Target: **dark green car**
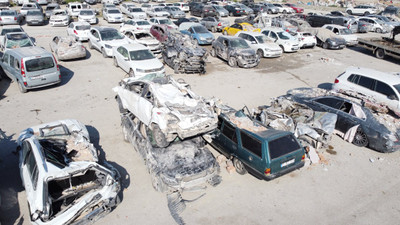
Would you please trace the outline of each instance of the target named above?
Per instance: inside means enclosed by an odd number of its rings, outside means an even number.
[[[304,164],[305,150],[291,132],[277,130],[266,127],[254,120],[244,114],[243,110],[238,111],[231,109],[227,112],[220,113],[218,124],[218,128],[213,132],[211,145],[227,157],[233,159],[233,163],[238,173],[243,175],[249,172],[260,179],[270,180],[302,167]]]

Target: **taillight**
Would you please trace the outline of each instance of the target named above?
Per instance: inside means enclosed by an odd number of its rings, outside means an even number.
[[[54,58],[54,54],[53,57],[55,61],[57,67],[57,71],[60,71],[59,66],[55,57]],[[60,76],[61,78],[61,73]]]
[[[218,26],[222,26],[221,21],[219,24],[218,22]]]
[[[239,13],[241,11],[236,11],[236,13]]]
[[[339,80],[337,79],[335,79],[334,83],[339,83]]]
[[[27,82],[23,82],[24,86],[27,86]]]
[[[301,160],[304,161],[305,157],[305,153],[304,155],[303,153],[302,158]]]
[[[350,25],[348,25],[347,28],[350,29]]]
[[[0,16],[0,21],[2,21],[1,17]]]
[[[143,28],[138,27],[137,30],[142,30]]]
[[[270,168],[267,168],[264,173],[266,175],[270,174],[271,170]]]
[[[286,29],[286,32],[289,32],[289,29]]]
[[[301,40],[305,40],[304,36],[302,39],[301,37]]]
[[[76,30],[75,29],[74,32],[77,36],[78,34]]]
[[[16,16],[15,18],[14,16],[14,20],[17,20]]]
[[[23,59],[21,59],[21,76],[26,77],[25,74],[25,70],[24,66]]]

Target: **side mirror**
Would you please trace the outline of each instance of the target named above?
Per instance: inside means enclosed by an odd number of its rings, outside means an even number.
[[[251,44],[257,44],[256,41],[251,41]]]
[[[387,97],[389,98],[388,99],[392,100],[396,100],[397,99],[395,95],[391,95]]]

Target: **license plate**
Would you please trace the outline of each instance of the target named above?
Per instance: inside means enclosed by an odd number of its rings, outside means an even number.
[[[43,79],[45,79],[44,76],[34,76],[36,77],[31,77],[32,80]]]
[[[295,159],[291,159],[291,160],[285,162],[281,164],[281,168],[284,167],[288,166],[289,165],[294,163],[295,161]]]

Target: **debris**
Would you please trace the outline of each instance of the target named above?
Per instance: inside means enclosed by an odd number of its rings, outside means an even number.
[[[324,63],[334,62],[334,59],[326,57],[321,57],[319,60]]]
[[[41,110],[39,109],[32,109],[34,110],[30,110],[30,112],[36,112],[36,115],[38,115]]]
[[[372,164],[375,160],[373,158],[370,158],[369,160]]]
[[[319,162],[320,158],[319,157],[315,149],[315,148],[308,146],[308,153],[311,163],[312,164],[320,163]]]
[[[384,161],[384,158],[378,157],[379,162],[380,161]]]
[[[222,165],[227,163],[227,159],[224,155],[220,154],[222,155],[218,155],[216,158],[217,163],[221,166],[222,166]]]
[[[234,166],[233,165],[233,164],[231,160],[229,160],[225,163],[227,164],[226,169],[229,174],[232,174],[236,172],[236,170]]]

